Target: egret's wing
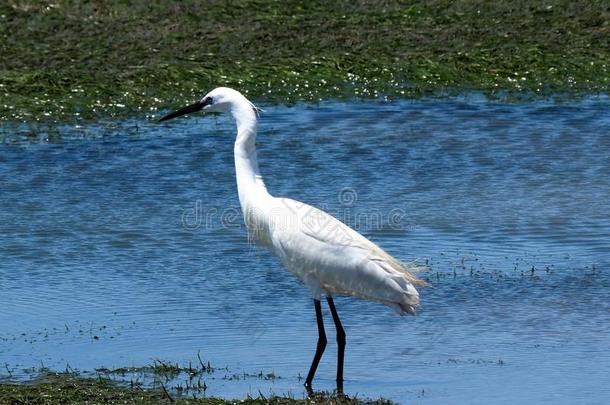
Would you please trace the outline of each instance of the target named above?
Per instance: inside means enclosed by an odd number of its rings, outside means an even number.
[[[299,222],[300,232],[316,240],[330,245],[350,247],[360,249],[368,259],[375,262],[387,272],[399,272],[410,283],[414,285],[427,286],[426,282],[416,277],[413,273],[425,269],[425,266],[404,263],[396,259],[365,237],[356,231],[327,213],[317,208],[291,199],[281,198],[280,202],[288,211],[290,215],[295,215]]]

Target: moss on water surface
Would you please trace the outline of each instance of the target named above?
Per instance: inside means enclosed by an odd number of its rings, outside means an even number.
[[[556,93],[608,92],[610,81],[610,8],[605,0],[494,1],[468,0],[322,2],[318,1],[200,1],[196,0],[143,2],[6,0],[0,3],[0,119],[37,119],[123,115],[182,105],[218,85],[233,86],[259,100],[288,102],[350,97],[413,97],[473,90],[493,95],[511,93],[545,96]]]

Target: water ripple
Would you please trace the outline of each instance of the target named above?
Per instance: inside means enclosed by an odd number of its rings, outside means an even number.
[[[610,265],[610,110],[606,99],[591,99],[575,104],[532,103],[502,104],[478,100],[323,103],[317,106],[267,107],[260,124],[259,159],[270,190],[320,206],[347,221],[401,259],[427,261],[431,268],[425,276],[434,287],[423,291],[420,316],[404,321],[379,305],[345,298],[337,300],[348,334],[347,391],[417,403],[599,403],[610,396],[605,386],[609,367]],[[20,135],[31,130],[18,125],[1,129],[0,162],[0,359],[20,368],[41,364],[62,369],[66,363],[82,369],[149,364],[155,357],[186,363],[201,349],[213,364],[247,372],[274,371],[286,380],[239,383],[211,382],[209,393],[235,397],[273,390],[301,392],[297,374],[306,372],[315,340],[314,317],[307,291],[265,251],[248,243],[238,206],[232,157],[233,123],[215,117],[194,117],[161,125],[136,119],[60,128],[64,136],[56,143],[36,143]],[[333,346],[319,371],[319,388],[333,388]],[[346,187],[355,192],[353,204],[344,206],[338,194]],[[401,213],[399,224],[388,221],[389,213]]]

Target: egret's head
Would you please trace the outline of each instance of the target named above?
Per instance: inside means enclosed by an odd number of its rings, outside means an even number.
[[[221,113],[230,111],[240,107],[247,106],[247,108],[251,108],[255,111],[259,110],[239,92],[233,89],[225,87],[219,87],[211,91],[198,101],[188,106],[162,117],[159,121],[164,121],[183,115],[200,111],[207,112]]]

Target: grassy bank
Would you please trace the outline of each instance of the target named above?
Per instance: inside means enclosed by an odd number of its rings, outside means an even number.
[[[605,0],[494,1],[468,0],[319,2],[315,1],[168,1],[144,2],[7,0],[0,3],[0,119],[18,119],[123,114],[181,105],[220,84],[239,88],[254,98],[285,102],[347,97],[407,97],[472,90],[490,93],[535,94],[608,92],[610,85],[610,10]]]
[[[287,397],[268,397],[246,398],[242,400],[228,400],[217,398],[190,397],[171,394],[163,387],[156,389],[147,389],[132,385],[121,385],[107,378],[85,378],[73,373],[55,373],[47,372],[26,383],[0,383],[0,404],[7,404],[118,404],[167,404],[171,403],[179,405],[193,404],[224,405],[234,404],[255,405],[271,404],[276,405],[336,404],[355,405],[392,405],[392,403],[384,400],[371,401],[336,397],[332,395],[318,394],[309,399],[298,399]]]

